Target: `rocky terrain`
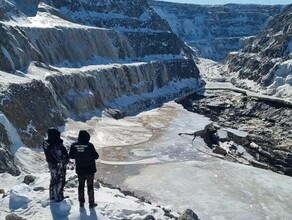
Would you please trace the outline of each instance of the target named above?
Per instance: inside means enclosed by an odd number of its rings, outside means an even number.
[[[199,89],[203,84],[194,61],[195,55],[184,43],[181,39],[172,32],[169,26],[144,0],[126,1],[66,1],[30,1],[13,1],[5,0],[0,3],[0,65],[1,129],[3,130],[1,138],[1,149],[4,153],[4,162],[0,164],[0,172],[7,171],[16,174],[16,167],[10,166],[11,158],[19,146],[36,147],[41,145],[48,127],[64,125],[65,119],[72,118],[78,120],[83,120],[104,114],[108,116],[118,117],[135,114],[148,108],[179,96],[195,89]],[[18,141],[14,143],[9,137],[16,137]]]
[[[228,74],[231,78],[231,82],[236,86],[260,93],[281,97],[287,101],[287,105],[270,101],[260,101],[244,97],[245,102],[239,102],[243,105],[237,107],[241,111],[229,110],[225,110],[229,122],[236,126],[233,122],[241,124],[249,133],[253,134],[250,139],[257,143],[257,147],[246,147],[249,151],[253,152],[256,159],[269,165],[272,170],[275,170],[291,176],[291,155],[292,149],[291,132],[291,103],[291,87],[291,79],[292,73],[291,65],[292,59],[291,55],[292,33],[291,24],[292,20],[292,5],[288,5],[280,14],[270,21],[265,29],[239,52],[230,54],[226,60],[225,64]]]
[[[267,27],[240,51],[229,55],[226,60],[225,63],[228,69],[227,71],[233,78],[232,82],[237,85],[254,91],[258,85],[264,93],[281,97],[284,97],[291,100],[291,81],[292,39],[292,29],[291,25],[292,19],[292,5],[290,5],[285,8],[281,14],[277,15],[274,19],[270,21]]]
[[[237,51],[243,47],[250,39],[250,37],[259,34],[260,32],[274,16],[280,13],[284,6],[276,5],[251,5],[245,4],[207,5],[183,4],[158,1],[149,1],[150,4],[157,13],[168,22],[174,32],[184,40],[189,45],[196,50],[199,56],[202,57],[222,62],[229,52],[233,51]]]
[[[288,5],[282,12],[269,22],[266,28],[240,51],[229,54],[223,67],[218,65],[217,67],[220,73],[217,77],[208,78],[208,74],[216,73],[214,65],[205,68],[205,73],[206,80],[213,81],[229,81],[241,89],[236,88],[231,89],[222,85],[221,88],[211,88],[207,86],[200,98],[196,95],[190,96],[182,101],[183,105],[191,111],[206,115],[217,123],[208,127],[196,135],[203,136],[211,150],[224,156],[226,159],[259,167],[271,170],[291,176],[292,153],[291,106],[291,39],[292,39],[291,24],[292,5]],[[247,133],[243,137],[239,137],[226,131],[222,132],[222,128],[238,129]],[[259,94],[261,93],[281,97],[276,99],[272,97],[252,95],[242,89],[254,91]],[[219,135],[225,132],[222,138]]]
[[[208,90],[202,95],[194,94],[187,97],[179,102],[190,111],[205,115],[217,123],[219,127],[207,128],[201,135],[205,136],[205,140],[210,148],[214,148],[220,142],[225,143],[232,141],[230,147],[237,145],[244,147],[248,154],[250,154],[253,158],[238,159],[241,155],[228,154],[237,158],[226,158],[229,160],[252,165],[266,169],[270,169],[274,171],[292,176],[292,133],[291,129],[292,123],[290,116],[292,112],[291,107],[267,101],[263,101],[252,98],[240,93],[236,93],[231,91],[221,90]],[[221,139],[217,132],[221,128],[229,128],[246,132],[246,134],[242,137],[232,134]],[[223,154],[216,149],[219,154],[227,155],[227,149]],[[250,162],[254,159],[260,163]],[[241,153],[238,149],[237,153]]]

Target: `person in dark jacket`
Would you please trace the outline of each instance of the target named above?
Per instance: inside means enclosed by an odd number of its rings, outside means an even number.
[[[59,202],[63,200],[64,198],[64,192],[63,194],[66,178],[66,165],[68,164],[69,160],[69,156],[67,150],[63,145],[63,141],[60,137],[60,133],[57,129],[53,128],[49,128],[48,131],[48,137],[43,143],[43,147],[47,162],[48,162],[48,166],[50,171],[51,177],[49,188],[50,201],[51,200],[55,200],[53,201]]]
[[[90,209],[98,205],[95,203],[94,194],[94,185],[93,187],[94,179],[94,174],[96,171],[96,166],[95,162],[99,157],[99,156],[95,149],[93,144],[89,142],[90,138],[90,134],[84,130],[80,130],[78,137],[78,141],[72,144],[70,150],[69,154],[70,158],[75,159],[76,172],[78,176],[79,185],[78,188],[78,196],[80,207],[84,207],[85,200],[84,193],[85,182],[87,182],[87,185],[89,204]]]

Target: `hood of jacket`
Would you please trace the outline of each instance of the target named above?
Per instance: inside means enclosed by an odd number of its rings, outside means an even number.
[[[61,138],[60,137],[60,133],[57,129],[53,128],[49,128],[48,131],[48,140],[46,140],[50,143],[55,143],[62,142]]]
[[[81,143],[88,143],[90,139],[90,135],[87,131],[83,130],[80,130],[78,137],[78,142]]]

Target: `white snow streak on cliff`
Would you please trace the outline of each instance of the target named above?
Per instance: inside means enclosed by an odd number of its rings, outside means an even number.
[[[279,99],[283,99],[292,102],[292,59],[288,60],[280,64],[275,72],[275,75],[272,81],[272,84],[266,88],[262,87],[254,81],[246,79],[241,79],[237,78],[238,85],[244,85],[250,92],[244,89],[237,88],[230,83],[231,77],[236,78],[237,73],[233,73],[233,75],[226,75],[226,67],[225,67],[219,63],[207,59],[201,58],[199,60],[198,67],[200,71],[201,76],[206,80],[209,88],[221,87],[224,88],[236,89],[239,91],[244,91],[251,96],[258,97],[262,97],[266,99],[274,100]]]
[[[292,59],[291,59],[280,64],[280,65],[276,71],[275,74],[272,84],[268,87],[267,94],[273,95],[279,97],[286,97],[292,101]]]
[[[22,146],[24,146],[24,145],[21,140],[19,135],[18,135],[17,131],[14,127],[2,112],[0,112],[0,124],[4,125],[5,129],[6,129],[9,140],[11,143],[11,149],[10,149],[12,154],[15,155],[18,149]]]

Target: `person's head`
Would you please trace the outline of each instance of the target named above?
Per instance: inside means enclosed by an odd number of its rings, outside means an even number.
[[[60,136],[60,132],[55,128],[49,128],[48,131],[48,142],[51,143],[57,143],[62,141]]]
[[[90,139],[90,135],[87,131],[83,130],[80,130],[79,133],[78,138],[78,142],[81,143],[88,143]]]

